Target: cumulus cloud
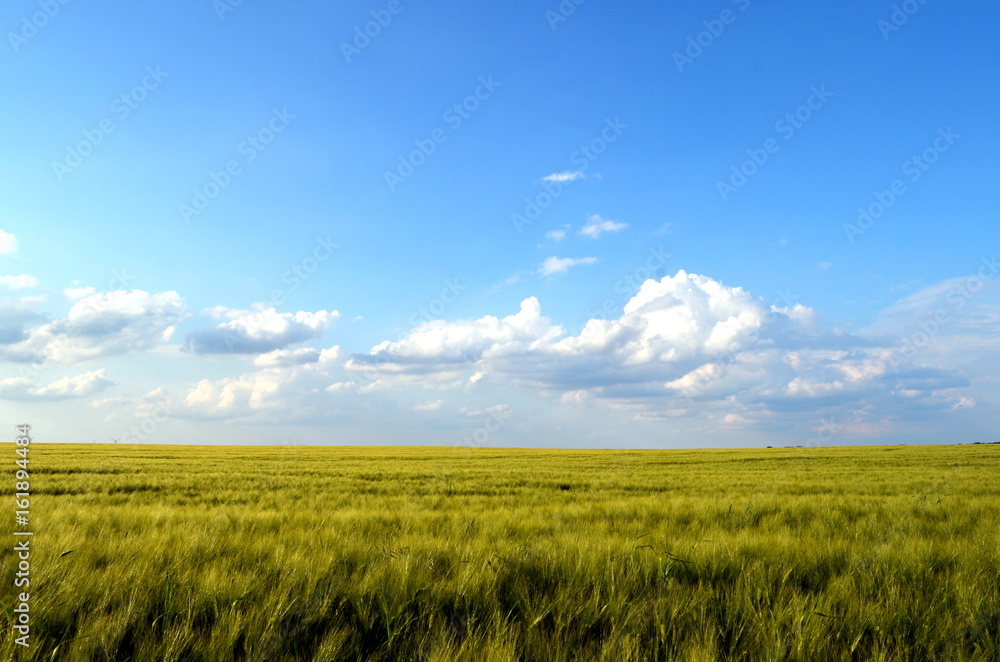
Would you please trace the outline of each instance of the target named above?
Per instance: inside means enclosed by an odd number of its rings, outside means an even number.
[[[605,219],[598,215],[590,215],[584,227],[580,230],[580,234],[596,239],[606,232],[617,232],[625,229],[629,227],[628,223],[609,220]]]
[[[319,338],[325,329],[336,321],[340,315],[337,311],[278,313],[272,306],[255,310],[240,310],[217,307],[205,312],[216,318],[230,320],[212,328],[189,333],[185,342],[185,350],[197,354],[215,354],[222,353],[245,354],[264,354],[283,349],[291,345]]]
[[[700,415],[730,426],[772,426],[778,412],[792,418],[842,412],[857,430],[881,430],[894,419],[885,413],[903,408],[965,409],[975,404],[964,391],[971,381],[953,366],[919,367],[893,360],[900,339],[863,336],[825,327],[817,312],[800,304],[768,305],[741,288],[727,286],[711,278],[679,271],[676,275],[644,282],[617,319],[590,319],[578,335],[569,335],[543,315],[537,299],[526,299],[515,316],[422,324],[402,340],[377,344],[367,355],[351,355],[345,366],[349,374],[366,377],[368,390],[409,384],[438,389],[477,388],[491,384],[520,385],[574,406],[594,402],[627,411],[644,420]]]
[[[38,286],[38,281],[36,277],[29,275],[24,274],[20,275],[6,275],[0,276],[0,286],[4,287],[11,290],[16,290],[34,287]]]
[[[632,299],[625,305],[623,316],[617,320],[591,319],[578,337],[562,340],[557,346],[560,351],[572,353],[616,351],[626,364],[640,364],[655,361],[669,361],[694,354],[711,355],[723,353],[745,341],[752,331],[761,327],[767,311],[764,305],[740,288],[729,288],[709,278],[680,271],[675,278],[666,277],[659,281],[646,280]]]
[[[40,363],[46,361],[68,363],[137,351],[147,350],[170,340],[176,325],[184,316],[184,305],[176,291],[153,294],[138,290],[90,295],[74,303],[65,317],[41,325],[32,329],[23,329],[21,341],[0,347],[0,358],[11,361]]]
[[[551,275],[564,273],[574,266],[595,264],[598,259],[594,257],[574,258],[562,258],[554,256],[550,256],[543,262],[538,271],[540,275]]]
[[[15,345],[24,341],[29,337],[29,328],[44,323],[45,317],[33,311],[22,303],[22,305],[0,305],[0,358],[4,358],[5,352],[3,345]]]
[[[793,301],[768,303],[744,290],[706,276],[679,271],[673,276],[646,280],[611,319],[590,319],[573,334],[543,315],[539,300],[530,296],[508,317],[424,321],[398,340],[381,342],[342,361],[339,348],[291,348],[294,343],[318,337],[340,316],[336,311],[278,313],[272,308],[248,311],[217,307],[207,312],[220,323],[188,337],[188,350],[201,354],[226,345],[226,339],[242,341],[250,369],[236,377],[202,380],[163,396],[169,415],[188,418],[262,422],[335,420],[337,399],[373,395],[399,388],[414,388],[433,395],[410,400],[412,412],[453,411],[444,392],[455,391],[493,398],[497,389],[517,389],[571,410],[579,406],[645,421],[698,420],[684,424],[716,429],[790,432],[790,425],[805,437],[833,428],[871,436],[886,435],[903,421],[920,421],[932,416],[966,416],[992,406],[976,387],[995,378],[1000,347],[1000,300],[993,275],[956,279],[921,290],[888,307],[870,327],[853,334],[832,327],[817,311]],[[19,307],[0,315],[0,358],[29,361],[70,361],[151,348],[168,340],[184,309],[177,293],[132,292],[83,294],[64,319],[50,321]],[[17,400],[78,398],[99,393],[113,383],[99,370],[40,385],[24,370],[21,377],[0,380],[0,398]],[[505,411],[455,409],[471,417]],[[109,409],[117,400],[107,398],[96,402]]]
[[[540,315],[540,304],[535,297],[522,301],[519,313],[502,318],[487,316],[479,319],[454,322],[434,321],[421,324],[405,338],[396,342],[385,341],[376,346],[367,354],[353,354],[345,364],[345,369],[364,383],[362,387],[374,391],[388,379],[450,389],[476,376],[468,374],[470,368],[483,361],[499,360],[506,356],[528,357],[563,333],[563,329]]]
[[[13,254],[17,251],[18,245],[16,237],[12,234],[0,229],[0,255],[8,255]]]
[[[16,400],[29,398],[31,390],[34,386],[32,381],[23,377],[17,377],[0,380],[0,398]]]
[[[172,399],[167,402],[172,414],[184,418],[242,419],[268,417],[272,421],[304,420],[308,418],[327,416],[326,403],[316,397],[330,381],[330,373],[339,356],[339,347],[335,346],[321,350],[312,349],[272,353],[266,367],[234,378],[202,379],[178,399]],[[315,357],[315,361],[303,361],[307,357]]]
[[[61,379],[44,386],[38,387],[29,379],[22,377],[0,380],[0,398],[11,400],[32,400],[51,401],[87,397],[105,390],[115,384],[105,375],[105,370],[99,370]]]

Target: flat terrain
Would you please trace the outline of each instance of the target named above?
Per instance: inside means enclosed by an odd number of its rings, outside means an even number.
[[[1000,660],[1000,445],[698,451],[557,451],[395,447],[212,447],[34,444],[31,451],[32,576],[32,650],[16,659],[87,661],[368,660],[489,661],[788,660]],[[0,595],[7,620],[13,600],[13,536],[4,536]],[[5,623],[0,659],[14,659],[14,646]],[[13,493],[13,444],[3,492]]]

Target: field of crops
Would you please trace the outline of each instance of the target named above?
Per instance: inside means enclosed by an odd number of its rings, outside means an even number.
[[[0,639],[0,659],[89,661],[362,660],[492,661],[785,660],[1000,660],[1000,446],[963,446],[671,451],[574,451],[391,447],[210,447],[35,444],[32,448],[32,648],[16,651],[10,635]],[[10,543],[0,549],[3,612],[10,620],[16,559]],[[13,470],[4,482],[5,495],[13,492]]]

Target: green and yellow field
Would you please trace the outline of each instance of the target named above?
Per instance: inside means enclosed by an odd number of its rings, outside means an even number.
[[[25,653],[4,634],[0,656],[5,659],[90,661],[359,660],[495,661],[782,660],[1000,660],[1000,446],[889,447],[726,451],[563,451],[436,448],[93,446],[35,444],[31,449],[33,548],[31,560],[32,648]],[[10,620],[16,559],[11,541],[0,550],[3,611]],[[5,495],[13,493],[13,468],[4,482]]]

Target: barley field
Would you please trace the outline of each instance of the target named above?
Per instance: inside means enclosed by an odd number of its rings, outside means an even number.
[[[36,444],[32,448],[32,646],[26,651],[5,635],[0,646],[1,659],[136,662],[142,661],[403,660],[438,662],[713,660],[1000,660],[1000,445],[734,450],[584,451],[398,447],[235,447]],[[14,543],[1,548],[4,618],[13,619]],[[11,495],[13,470],[3,484]]]

